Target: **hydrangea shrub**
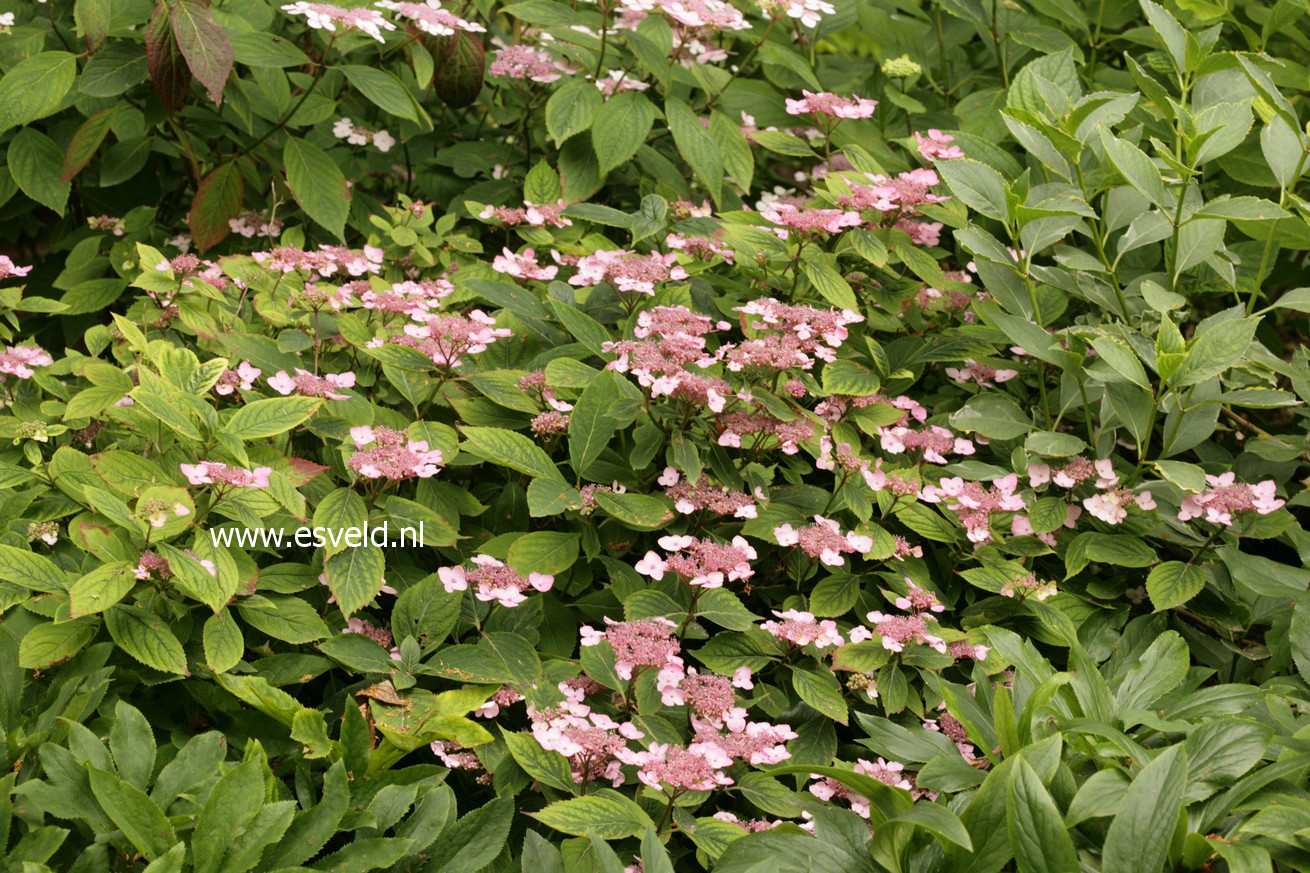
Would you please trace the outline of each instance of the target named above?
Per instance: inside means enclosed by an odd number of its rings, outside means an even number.
[[[1309,245],[1306,5],[1137,0],[660,0],[280,3],[272,0],[0,0],[0,845],[3,870],[154,873],[331,870],[673,873],[1301,870],[1310,866],[1310,575],[1305,527],[1310,289],[1299,287]]]

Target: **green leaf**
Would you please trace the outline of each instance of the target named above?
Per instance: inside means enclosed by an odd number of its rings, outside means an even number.
[[[658,499],[647,495],[603,491],[594,494],[597,505],[607,514],[629,526],[641,530],[653,530],[661,527],[673,518],[673,514],[666,504]]]
[[[288,185],[297,202],[309,217],[340,239],[344,237],[344,228],[349,209],[349,199],[344,175],[334,160],[321,149],[304,139],[289,137],[284,148],[283,157]]]
[[[677,149],[716,203],[720,201],[724,170],[722,159],[709,134],[696,115],[686,103],[674,97],[668,97],[665,102],[665,115]]]
[[[1091,561],[1126,567],[1145,567],[1154,564],[1158,559],[1156,551],[1139,538],[1128,535],[1094,533],[1087,539],[1086,554]]]
[[[283,433],[303,423],[318,409],[322,402],[318,398],[295,396],[258,400],[240,407],[222,429],[224,434],[242,440],[253,440],[265,438]]]
[[[502,428],[465,426],[460,429],[465,439],[460,449],[501,466],[535,477],[540,477],[564,481],[563,476],[548,455],[530,440],[522,435]]]
[[[611,340],[608,330],[590,316],[573,306],[553,298],[549,301],[558,321],[581,343],[598,356],[604,354],[602,346]]]
[[[148,74],[147,57],[139,45],[134,46],[124,43],[113,42],[102,46],[86,64],[77,80],[78,91],[91,96],[107,98],[116,97],[143,81]]]
[[[602,176],[631,160],[648,136],[655,117],[655,109],[646,97],[637,92],[620,92],[603,103],[597,111],[591,129],[592,142]]]
[[[251,67],[269,67],[276,68],[299,67],[310,63],[308,56],[291,42],[282,36],[263,31],[250,31],[232,35],[230,39],[235,61]]]
[[[856,605],[860,596],[861,588],[859,577],[848,574],[839,574],[826,577],[818,582],[811,591],[809,597],[809,611],[818,617],[834,617],[843,615]]]
[[[110,729],[109,746],[119,775],[132,785],[143,790],[152,777],[156,758],[157,749],[151,725],[139,709],[120,699],[114,706],[114,722]]]
[[[613,371],[605,370],[591,382],[583,392],[569,417],[569,448],[570,464],[578,475],[585,476],[588,469],[604,450],[614,433],[631,422],[639,405],[627,398],[626,393],[620,390],[619,377]]]
[[[164,855],[177,840],[173,827],[163,811],[143,792],[114,775],[91,765],[87,770],[91,791],[102,809],[133,845],[149,861]]]
[[[816,262],[808,262],[803,267],[803,272],[814,288],[832,304],[845,310],[858,311],[861,306],[849,284],[835,268]]]
[[[555,575],[564,572],[576,562],[579,552],[579,534],[550,531],[538,531],[525,534],[514,541],[508,551],[507,563],[517,572],[525,576],[533,572]]]
[[[1303,680],[1310,682],[1310,594],[1303,594],[1297,600],[1292,611],[1289,632],[1289,645],[1291,655]]]
[[[1246,318],[1238,320],[1230,320],[1214,323],[1190,341],[1186,356],[1181,367],[1171,382],[1179,386],[1195,385],[1212,379],[1239,363],[1251,344],[1260,320],[1256,318]]]
[[[1168,609],[1184,604],[1201,591],[1205,584],[1205,574],[1202,568],[1178,561],[1170,561],[1152,568],[1146,582],[1147,592],[1156,611]]]
[[[203,644],[205,663],[218,674],[234,668],[244,653],[245,646],[243,636],[230,611],[224,610],[207,618],[203,631]]]
[[[70,182],[62,181],[64,155],[60,148],[45,134],[34,128],[24,128],[17,133],[8,145],[7,154],[9,172],[21,191],[33,200],[49,208],[62,217],[64,213],[71,188]]]
[[[1005,395],[990,393],[975,395],[960,409],[951,415],[951,425],[960,430],[976,433],[988,438],[1004,440],[1017,438],[1029,432],[1033,426],[1028,416],[1016,402]]]
[[[1133,709],[1146,709],[1181,683],[1186,676],[1190,662],[1188,645],[1176,631],[1166,631],[1156,638],[1125,675],[1115,694],[1116,705],[1122,710]]]
[[[533,735],[508,732],[503,732],[502,735],[514,760],[537,782],[570,793],[574,793],[576,786],[572,778],[572,772],[567,760],[560,753],[545,750]]]
[[[576,489],[564,482],[551,479],[537,478],[530,482],[527,491],[527,498],[530,515],[535,518],[545,517],[561,514],[568,510],[580,510],[583,505],[580,492]]]
[[[836,676],[825,667],[813,668],[798,667],[792,669],[792,684],[801,700],[825,716],[843,724],[847,723],[847,707],[842,695],[841,685]]]
[[[1101,129],[1101,141],[1109,159],[1114,166],[1130,185],[1162,210],[1170,214],[1176,206],[1176,200],[1167,194],[1160,171],[1146,154],[1136,146],[1126,141],[1117,138],[1107,130]]]
[[[1179,22],[1165,9],[1151,0],[1139,0],[1142,9],[1152,27],[1160,38],[1178,74],[1186,73],[1190,67],[1187,61],[1187,33]]]
[[[816,155],[812,148],[801,138],[781,131],[757,130],[751,133],[751,138],[755,143],[772,152],[786,156],[799,158],[814,159]]]
[[[223,775],[210,791],[190,837],[193,858],[195,862],[194,873],[215,873],[234,839],[259,814],[265,798],[265,784],[262,760],[252,758],[236,766]]]
[[[558,146],[569,138],[590,128],[598,114],[604,102],[599,90],[591,83],[582,79],[570,78],[560,87],[554,90],[545,107],[545,118],[547,133]]]
[[[1128,345],[1120,340],[1107,336],[1099,336],[1092,339],[1093,346],[1104,361],[1117,373],[1130,382],[1148,391],[1152,391],[1152,385],[1146,374],[1144,366]]]
[[[181,643],[159,616],[134,606],[119,604],[105,613],[105,623],[115,643],[126,653],[146,666],[165,672],[189,675],[185,655]]]
[[[102,565],[74,582],[69,589],[69,615],[74,618],[102,612],[119,602],[135,586],[134,564],[121,562]]]
[[[59,109],[75,81],[77,72],[77,57],[70,52],[50,51],[36,54],[14,65],[0,80],[0,134],[16,126],[28,124],[53,113]]]
[[[319,650],[329,657],[356,673],[389,675],[395,671],[399,663],[391,659],[389,651],[366,635],[357,633],[343,633],[329,638],[318,645]]]
[[[610,789],[602,789],[595,794],[556,802],[537,812],[528,814],[554,829],[573,836],[586,836],[593,833],[605,839],[621,839],[638,835],[655,824],[643,810],[624,795]]]
[[[325,570],[328,586],[337,600],[337,604],[343,615],[348,617],[374,600],[379,593],[384,582],[385,558],[382,549],[371,544],[349,549],[328,559]]]
[[[1187,768],[1187,757],[1183,745],[1174,745],[1164,750],[1138,774],[1125,793],[1121,808],[1112,821],[1106,836],[1102,857],[1102,873],[1152,873],[1161,869],[1169,850],[1171,838],[1179,820]]]
[[[263,595],[261,600],[244,599],[237,601],[237,608],[244,622],[259,631],[275,639],[294,644],[302,644],[324,639],[330,635],[330,631],[314,607],[298,596]]]
[[[37,592],[54,593],[61,593],[65,590],[66,576],[53,561],[46,557],[27,550],[0,543],[0,579]]]
[[[401,592],[392,611],[391,624],[394,639],[398,642],[412,636],[418,643],[422,652],[427,654],[443,642],[455,625],[459,616],[459,593],[447,591],[436,573],[428,576]]]
[[[95,635],[99,624],[94,618],[59,623],[45,622],[35,625],[22,636],[18,652],[18,665],[25,669],[41,669],[57,664],[70,658],[88,644]]]
[[[514,817],[514,803],[512,797],[502,796],[466,814],[445,831],[431,850],[431,857],[424,869],[426,873],[460,873],[482,869],[495,860],[505,846]]]
[[[418,106],[407,88],[391,73],[381,68],[358,65],[344,65],[337,68],[345,75],[350,84],[371,102],[388,114],[421,124]]]
[[[107,135],[116,113],[116,108],[110,108],[93,114],[82,124],[74,135],[65,153],[60,179],[61,184],[70,182],[92,159]]]
[[[987,217],[1002,221],[1008,220],[1008,205],[1005,181],[998,171],[987,165],[971,159],[966,158],[937,162],[935,169],[954,195],[968,206]]]
[[[1079,869],[1079,863],[1070,834],[1055,803],[1031,765],[1020,756],[1011,769],[1006,795],[1006,817],[1010,843],[1020,873],[1068,873]]]

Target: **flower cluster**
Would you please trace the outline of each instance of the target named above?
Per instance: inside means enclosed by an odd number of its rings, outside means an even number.
[[[214,385],[214,392],[222,397],[234,394],[237,390],[246,391],[253,389],[256,380],[262,375],[262,370],[253,366],[249,361],[243,361],[235,368],[226,368]]]
[[[343,30],[357,30],[380,42],[384,41],[383,31],[395,31],[395,25],[385,19],[378,11],[364,7],[344,8],[327,3],[305,2],[301,0],[281,7],[287,14],[305,16],[307,25],[311,28],[336,33],[339,27]]]
[[[413,477],[430,478],[439,472],[444,459],[441,450],[430,449],[426,440],[410,440],[404,433],[383,427],[358,426],[350,429],[350,438],[358,450],[346,461],[349,468],[365,478],[397,481]]]
[[[35,374],[35,368],[50,366],[54,362],[51,355],[37,346],[25,345],[4,347],[0,354],[0,373],[14,376],[20,379],[31,379]]]
[[[1207,475],[1207,490],[1200,494],[1190,494],[1183,497],[1178,516],[1180,522],[1202,517],[1207,522],[1224,526],[1232,526],[1234,513],[1251,512],[1266,515],[1284,506],[1285,501],[1276,497],[1277,485],[1272,479],[1255,484],[1238,483],[1234,473],[1228,472],[1217,476]]]
[[[367,145],[371,143],[379,152],[386,153],[397,143],[394,138],[385,130],[371,131],[361,126],[354,124],[349,117],[341,117],[334,125],[332,129],[333,135],[353,145]]]
[[[686,279],[688,274],[677,262],[677,255],[652,253],[643,255],[629,250],[599,250],[576,260],[577,272],[567,281],[575,286],[592,286],[606,281],[620,291],[654,296],[656,284]]]
[[[32,270],[32,266],[18,266],[8,255],[0,255],[0,280],[6,279],[12,277],[24,277]]]
[[[508,226],[526,225],[534,227],[571,227],[573,222],[562,214],[567,205],[563,200],[549,204],[538,204],[526,201],[523,207],[496,206],[486,205],[479,214],[480,218]],[[557,261],[560,258],[556,252]]]
[[[817,620],[812,613],[791,609],[784,611],[773,610],[773,615],[782,621],[767,621],[760,624],[761,629],[775,637],[797,646],[802,647],[813,644],[819,649],[844,646],[846,641],[833,620]]]
[[[773,535],[780,546],[799,546],[802,551],[811,558],[818,558],[821,563],[830,566],[843,566],[846,554],[868,554],[873,548],[873,538],[852,531],[842,534],[839,523],[834,520],[815,515],[813,523],[796,529],[790,523],[774,528]]]
[[[816,797],[826,802],[834,800],[844,800],[849,803],[852,811],[866,819],[870,817],[871,800],[859,794],[832,777],[814,776],[815,781],[808,786],[808,790]],[[870,777],[887,785],[911,791],[913,785],[904,772],[905,768],[903,764],[893,761],[887,761],[879,757],[876,763],[860,758],[854,767],[854,772]]]
[[[857,96],[845,97],[829,92],[814,93],[804,89],[802,99],[798,100],[790,98],[785,99],[785,109],[788,114],[823,116],[836,119],[860,119],[872,117],[878,104],[876,100],[861,98]]]
[[[664,487],[666,495],[674,501],[675,508],[680,514],[689,515],[699,511],[715,515],[746,519],[757,518],[758,508],[752,497],[742,492],[730,489],[725,486],[716,486],[703,476],[695,482],[682,480],[678,471],[672,467],[666,467],[657,482]]]
[[[476,587],[474,594],[477,599],[484,602],[495,602],[506,608],[513,608],[526,601],[529,589],[538,592],[550,591],[554,583],[554,576],[533,571],[525,577],[490,555],[479,554],[470,559],[476,568],[467,571],[459,566],[438,568],[438,575],[448,593],[467,590],[471,584]]]
[[[632,680],[635,671],[652,668],[660,671],[660,684],[663,688],[677,688],[684,674],[684,663],[680,655],[681,647],[672,630],[677,626],[666,618],[658,617],[631,621],[617,622],[606,617],[606,631],[599,631],[587,625],[580,627],[581,646],[594,646],[606,641],[613,649],[616,659],[615,672],[621,679]]]
[[[923,487],[920,498],[928,503],[944,503],[948,509],[956,514],[970,541],[980,545],[991,540],[991,516],[995,513],[1022,511],[1026,505],[1021,495],[1016,492],[1018,483],[1016,474],[1009,474],[994,481],[990,487],[958,477],[946,477],[936,486],[930,485]]]
[[[208,461],[192,465],[184,463],[180,465],[181,471],[191,485],[221,485],[234,488],[268,488],[270,483],[271,468],[266,466],[256,467],[253,471],[219,462]]]
[[[338,246],[321,245],[315,250],[307,250],[291,246],[282,246],[267,252],[256,252],[252,256],[257,263],[271,270],[287,273],[303,273],[310,280],[329,277],[344,273],[354,277],[381,272],[384,255],[383,249],[367,245],[360,251]]]
[[[280,369],[274,376],[267,379],[268,386],[283,395],[296,394],[307,397],[318,397],[330,400],[345,400],[349,395],[341,394],[338,389],[354,388],[356,377],[352,371],[339,374],[328,374],[321,377],[300,368],[296,368],[294,376]]]
[[[556,81],[566,74],[576,72],[572,67],[557,60],[548,52],[525,44],[519,44],[504,47],[498,51],[495,59],[488,67],[487,74],[492,77],[501,77],[517,80],[528,80],[539,83],[548,83]]]
[[[741,536],[734,537],[730,545],[688,536],[669,535],[660,538],[657,544],[669,554],[664,558],[650,550],[636,566],[638,572],[657,580],[662,578],[665,572],[671,572],[687,581],[689,585],[707,588],[719,588],[727,581],[748,580],[754,573],[749,562],[758,558],[755,549]]]
[[[945,455],[952,454],[969,456],[975,453],[974,443],[968,439],[956,436],[948,429],[935,425],[916,430],[902,425],[879,428],[880,446],[884,452],[891,454],[900,454],[908,451],[920,453],[923,459],[929,462],[943,465],[949,463]]]
[[[473,309],[465,315],[427,315],[422,323],[406,325],[402,334],[390,339],[393,344],[407,346],[418,351],[442,368],[454,368],[461,365],[464,355],[480,354],[498,339],[509,337],[513,334],[508,328],[495,328],[496,320],[479,309]]]
[[[465,20],[443,8],[439,0],[424,0],[424,2],[398,2],[398,0],[377,0],[376,6],[392,11],[398,18],[406,19],[421,32],[434,36],[452,36],[458,31],[477,33],[485,32],[485,27],[478,23]]]

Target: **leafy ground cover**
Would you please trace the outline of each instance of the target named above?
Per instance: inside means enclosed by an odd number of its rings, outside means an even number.
[[[1310,870],[1310,536],[1305,529],[1310,289],[1300,287],[1309,248],[1306,2],[1066,0],[468,0],[337,5],[263,0],[0,1],[0,868],[13,873],[323,871],[730,873]],[[342,539],[346,530],[423,527],[417,548]]]

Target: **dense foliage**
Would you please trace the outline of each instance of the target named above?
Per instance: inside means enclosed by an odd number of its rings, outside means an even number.
[[[228,872],[285,870],[932,873],[1310,870],[1310,534],[1305,529],[1310,288],[1297,288],[1309,248],[1306,0],[1224,3],[1207,0],[477,0],[344,6],[269,0],[0,0],[0,871]],[[423,544],[388,545],[349,533],[386,524],[390,538],[421,524]]]

